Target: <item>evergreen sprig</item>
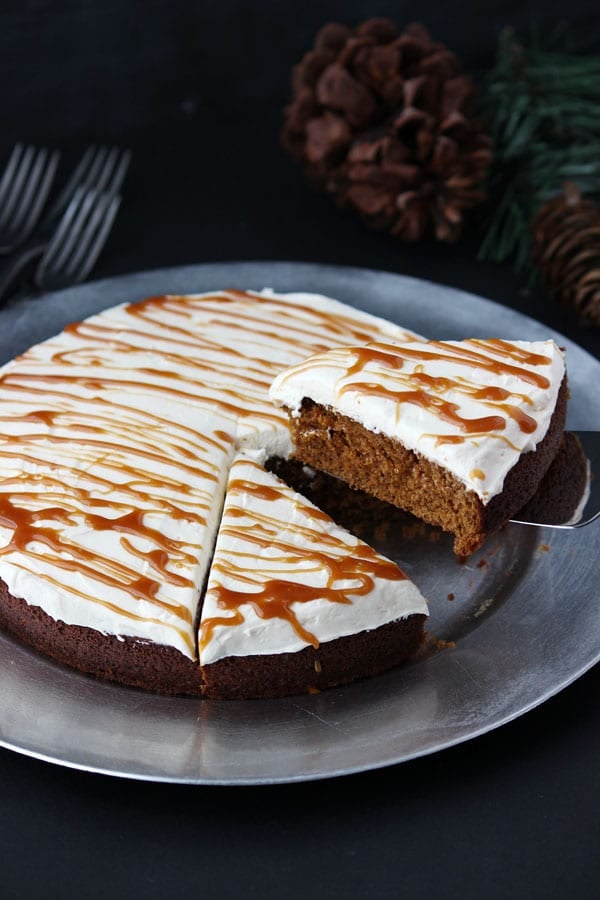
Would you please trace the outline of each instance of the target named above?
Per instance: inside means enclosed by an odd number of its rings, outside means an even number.
[[[484,82],[483,111],[495,148],[489,180],[490,212],[479,256],[500,262],[513,256],[519,268],[529,259],[531,243],[531,222],[541,204],[561,191],[565,181],[575,183],[584,195],[600,196],[600,58],[543,50],[535,39],[528,49],[518,42],[510,29],[500,35],[497,62]]]

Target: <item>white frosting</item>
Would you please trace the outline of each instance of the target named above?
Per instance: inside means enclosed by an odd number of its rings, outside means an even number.
[[[132,636],[175,647],[190,658],[195,657],[197,606],[218,528],[227,473],[235,446],[250,446],[285,455],[291,447],[286,415],[268,400],[268,386],[279,371],[324,348],[376,339],[402,340],[414,336],[399,327],[318,295],[221,292],[215,294],[160,298],[109,309],[39,345],[0,369],[0,575],[14,595],[40,607],[55,619],[118,636]],[[10,516],[30,520],[15,530]]]
[[[270,390],[271,400],[298,415],[304,397],[335,410],[373,431],[383,433],[453,473],[468,488],[476,492],[485,504],[502,490],[505,477],[523,452],[534,450],[547,432],[565,370],[563,354],[553,342],[470,341],[434,342],[418,341],[402,344],[376,343],[363,347],[342,347],[318,354],[278,375]],[[470,420],[482,419],[480,428],[469,434]],[[528,419],[523,431],[523,413]]]
[[[427,606],[418,589],[398,569],[317,510],[311,503],[264,469],[256,455],[242,454],[236,458],[230,470],[226,499],[202,612],[200,662],[205,665],[225,657],[293,652],[309,645],[368,630],[417,614],[427,614]],[[285,603],[281,613],[276,615],[279,598],[288,596],[289,585],[293,585],[293,596],[303,598],[290,603],[287,618]],[[369,561],[373,559],[373,572],[369,576]],[[203,646],[203,637],[211,638]]]

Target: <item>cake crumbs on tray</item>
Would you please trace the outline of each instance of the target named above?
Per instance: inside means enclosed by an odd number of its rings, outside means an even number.
[[[426,631],[426,638],[421,645],[420,648],[412,659],[424,658],[433,653],[455,648],[456,644],[454,640],[439,638],[432,634]]]
[[[436,649],[439,651],[450,649],[455,649],[456,645],[455,641],[450,640],[438,639],[435,644]]]

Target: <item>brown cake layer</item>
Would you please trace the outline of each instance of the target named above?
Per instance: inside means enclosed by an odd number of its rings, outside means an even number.
[[[407,528],[416,532],[419,526],[422,533],[428,527],[407,512],[398,508],[363,491],[351,488],[346,482],[324,472],[305,466],[296,459],[273,457],[266,461],[266,467],[299,493],[303,495],[333,519],[338,525],[385,554],[386,550],[379,547],[374,539],[374,534],[406,534]]]
[[[65,665],[101,679],[168,695],[206,696],[217,699],[243,699],[276,697],[307,693],[370,676],[397,666],[415,653],[423,639],[424,615],[416,615],[371,631],[345,637],[323,644],[316,650],[311,647],[292,653],[227,658],[202,668],[175,649],[132,638],[107,635],[87,627],[71,625],[53,619],[41,609],[13,596],[0,579],[0,626],[12,632],[25,644]]]
[[[305,466],[297,460],[273,457],[266,462],[268,468],[327,513],[339,524],[357,536],[368,541],[375,529],[399,533],[414,532],[409,523],[418,521],[402,510],[363,491],[353,489],[338,478]],[[576,433],[564,432],[557,454],[532,499],[511,518],[543,524],[561,524],[570,521],[580,504],[588,485],[589,475],[589,462]]]
[[[396,667],[416,652],[424,638],[424,615],[416,614],[406,619],[386,624],[376,629],[342,637],[322,644],[316,649],[309,646],[297,652],[256,656],[228,657],[203,667],[204,692],[207,697],[218,699],[272,698],[310,693],[372,676]]]
[[[200,695],[202,690],[200,669],[197,664],[174,648],[132,638],[107,635],[87,627],[66,624],[51,617],[40,608],[12,596],[4,582],[0,579],[0,625],[11,631],[23,642],[63,664],[103,679],[164,694]]]
[[[468,556],[480,547],[488,536],[504,524],[532,498],[558,451],[564,430],[568,393],[566,377],[560,388],[554,412],[547,433],[535,450],[522,455],[506,477],[502,491],[485,506],[477,495],[446,469],[405,448],[400,442],[380,433],[374,433],[352,419],[307,399],[303,401],[299,416],[291,419],[294,431],[295,455],[301,462],[340,478],[351,486],[408,511],[422,519],[455,535],[454,550],[459,557]]]

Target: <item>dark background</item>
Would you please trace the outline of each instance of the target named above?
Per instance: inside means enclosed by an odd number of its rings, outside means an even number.
[[[419,2],[316,2],[222,0],[196,3],[124,0],[0,2],[0,165],[18,139],[62,148],[64,173],[90,142],[117,143],[135,151],[121,211],[94,277],[181,264],[240,259],[298,260],[364,266],[418,276],[478,293],[536,317],[600,356],[598,331],[584,331],[567,312],[510,266],[477,261],[479,235],[475,226],[454,247],[425,242],[410,247],[371,231],[309,188],[280,147],[281,110],[287,100],[290,71],[325,21],[358,22],[373,15],[390,15],[401,25],[418,19],[460,56],[466,69],[478,77],[492,66],[499,29],[510,24],[526,38],[532,25],[550,37],[562,31],[566,45],[582,53],[600,51],[600,15],[597,2]],[[600,896],[599,822],[600,674],[598,668],[527,716],[493,733],[434,756],[372,773],[307,785],[230,789],[143,784],[77,773],[0,750],[0,894],[4,897],[168,897],[189,894],[205,897],[402,897],[591,898]]]

